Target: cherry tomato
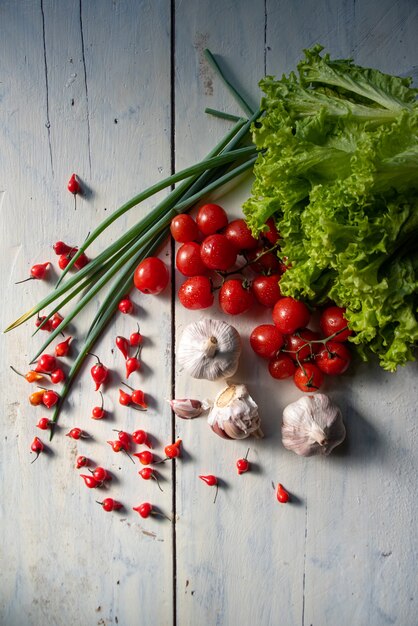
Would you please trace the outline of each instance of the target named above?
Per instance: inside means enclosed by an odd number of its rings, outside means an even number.
[[[272,245],[276,244],[280,237],[275,224],[274,220],[271,216],[266,222],[265,226],[268,228],[262,232],[262,236]]]
[[[297,329],[305,327],[308,325],[310,317],[310,313],[307,307],[303,302],[290,297],[282,297],[275,305],[272,313],[273,321],[280,331],[284,334],[293,334]]]
[[[319,324],[324,337],[329,337],[335,333],[339,333],[332,340],[338,342],[343,342],[347,340],[347,338],[353,334],[351,330],[347,328],[347,321],[344,316],[345,309],[337,306],[330,306],[323,311],[321,315]]]
[[[205,276],[194,276],[187,279],[181,286],[178,292],[178,296],[181,303],[185,308],[195,310],[207,308],[213,305],[214,297],[212,289],[212,284],[209,278]]]
[[[310,363],[306,363],[301,367],[297,368],[294,374],[294,381],[297,387],[301,390],[305,392],[313,392],[320,388],[323,382],[323,375],[321,371],[315,364]]]
[[[250,336],[250,344],[255,353],[261,357],[269,359],[273,358],[283,345],[284,342],[283,337],[277,327],[271,324],[263,324],[255,327]]]
[[[243,279],[228,279],[223,284],[219,292],[219,303],[220,307],[225,314],[235,315],[243,313],[250,309],[254,302],[253,294],[250,289],[245,287]]]
[[[206,267],[215,270],[225,271],[234,265],[236,260],[237,252],[225,235],[219,234],[214,234],[205,238],[201,245],[201,258]]]
[[[190,215],[186,214],[180,214],[172,219],[170,226],[170,231],[173,238],[176,242],[182,243],[186,243],[194,241],[198,239],[199,235],[199,231],[198,227],[196,223]]]
[[[304,361],[310,358],[322,348],[321,344],[315,343],[309,344],[308,342],[320,339],[319,333],[313,331],[305,328],[294,334],[288,335],[286,338],[286,351],[288,351],[290,357],[295,360]]]
[[[237,250],[252,250],[258,246],[258,240],[253,237],[249,228],[244,219],[236,219],[229,223],[224,232],[225,235]]]
[[[351,355],[347,346],[341,342],[333,341],[329,341],[319,353],[316,357],[315,362],[321,371],[330,375],[336,375],[344,373],[349,367],[351,360]]]
[[[224,228],[228,223],[228,218],[224,209],[220,206],[216,204],[204,204],[199,210],[196,219],[198,227],[202,234],[206,236],[214,234]]]
[[[166,287],[169,281],[169,273],[165,264],[158,257],[148,257],[141,262],[136,269],[134,275],[134,283],[136,288],[143,293],[156,295],[162,292]]]
[[[200,253],[200,245],[194,242],[190,242],[182,245],[178,250],[176,256],[176,268],[185,276],[190,277],[207,273],[208,269],[202,260]]]
[[[251,250],[248,254],[248,258],[251,262],[250,266],[255,272],[264,274],[279,273],[283,273],[284,269],[284,266],[274,252],[266,252],[266,248],[258,248],[254,250]]]
[[[284,354],[279,354],[278,356],[270,360],[268,367],[271,376],[276,379],[285,379],[290,377],[294,375],[296,368],[294,361],[288,356]]]
[[[280,298],[281,294],[279,285],[280,275],[276,273],[268,276],[257,276],[252,283],[252,290],[258,302],[264,306],[272,308]]]

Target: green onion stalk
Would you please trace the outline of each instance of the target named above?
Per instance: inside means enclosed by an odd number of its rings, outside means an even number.
[[[252,168],[257,157],[256,149],[249,141],[251,124],[261,115],[261,110],[254,111],[230,82],[226,80],[219,66],[210,51],[206,49],[205,54],[209,63],[219,75],[244,112],[246,117],[240,117],[212,109],[206,109],[207,113],[234,122],[234,126],[203,160],[172,175],[146,189],[121,206],[92,231],[72,258],[59,279],[53,291],[8,327],[5,332],[16,328],[47,307],[53,307],[34,334],[59,310],[81,294],[81,298],[77,300],[60,324],[48,337],[31,361],[35,362],[48,346],[99,292],[108,287],[107,293],[91,323],[86,335],[84,343],[71,368],[60,395],[60,400],[55,407],[51,422],[51,439],[62,407],[85,359],[90,352],[117,310],[120,299],[131,289],[135,270],[141,261],[154,253],[168,236],[171,221],[177,214],[187,212],[203,197]],[[68,273],[80,256],[112,223],[131,209],[164,189],[171,189],[170,193],[145,216],[74,275],[70,277]]]

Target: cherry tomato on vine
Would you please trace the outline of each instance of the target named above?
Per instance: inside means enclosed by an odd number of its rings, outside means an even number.
[[[236,219],[229,223],[224,232],[225,235],[235,248],[240,251],[245,250],[252,250],[258,246],[258,240],[253,237],[249,228],[244,219]]]
[[[289,297],[284,297],[278,300],[273,309],[272,315],[274,323],[283,334],[291,334],[300,328],[304,328],[308,325],[310,318],[310,313],[308,308],[302,301]]]
[[[266,307],[272,308],[281,297],[280,287],[279,286],[280,274],[275,273],[267,276],[262,275],[255,278],[252,283],[252,290],[257,301],[261,304]]]
[[[266,222],[265,226],[267,226],[267,230],[263,230],[262,235],[271,245],[275,245],[279,239],[280,237],[275,224],[274,220],[271,216]]]
[[[181,303],[185,308],[193,310],[203,309],[212,306],[214,299],[212,288],[212,284],[210,280],[207,276],[194,276],[187,279],[180,287],[178,292],[178,296]]]
[[[321,371],[330,375],[338,375],[344,373],[349,367],[351,360],[351,355],[347,346],[343,343],[335,341],[329,341],[317,355],[315,361]]]
[[[207,273],[208,269],[203,262],[200,254],[201,250],[199,244],[195,242],[191,242],[185,243],[178,249],[176,256],[176,268],[185,276],[190,277]]]
[[[205,238],[201,245],[200,251],[202,260],[206,267],[213,270],[226,271],[234,265],[236,260],[237,252],[225,235],[221,234],[214,234]]]
[[[270,375],[274,378],[280,380],[288,378],[294,375],[296,368],[294,361],[290,357],[285,354],[280,354],[274,358],[269,361],[268,367]]]
[[[251,262],[250,265],[253,271],[264,274],[278,273],[282,274],[285,268],[275,253],[264,248],[257,248],[257,249],[249,251],[248,258]]]
[[[156,295],[162,292],[166,287],[169,281],[169,273],[165,264],[157,257],[148,257],[141,262],[137,267],[134,274],[134,283],[136,288],[143,293]]]
[[[220,206],[216,204],[205,204],[200,208],[196,217],[196,222],[201,233],[206,236],[214,234],[224,228],[228,223],[228,218],[224,209]]]
[[[181,243],[186,243],[194,241],[198,239],[199,235],[199,231],[198,227],[196,223],[190,215],[186,214],[179,214],[172,219],[170,226],[170,231],[173,238],[176,242]]]
[[[297,368],[294,374],[294,381],[296,385],[301,391],[308,392],[313,392],[320,388],[323,382],[323,374],[319,368],[319,367],[314,364],[310,363],[305,363],[304,365]]]
[[[310,341],[315,341],[321,338],[319,333],[313,331],[305,328],[294,334],[288,335],[285,342],[286,346],[286,351],[291,358],[300,362],[310,358],[318,352],[321,348],[321,344],[315,343],[309,344]]]
[[[332,306],[325,308],[321,315],[319,324],[324,337],[328,337],[336,333],[332,340],[338,342],[343,342],[347,340],[347,338],[353,334],[351,330],[347,328],[347,321],[344,316],[345,311],[343,308],[336,306]]]
[[[283,345],[284,341],[282,333],[278,330],[276,326],[272,324],[263,324],[255,327],[250,336],[250,344],[255,353],[260,356],[267,359],[272,359],[281,348]]]
[[[219,292],[219,303],[220,307],[225,314],[235,315],[243,313],[249,310],[252,306],[254,302],[254,298],[250,289],[246,287],[244,281],[240,279],[228,279],[223,284]]]

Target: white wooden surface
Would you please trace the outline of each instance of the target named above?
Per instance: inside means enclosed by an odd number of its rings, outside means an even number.
[[[235,380],[247,383],[261,409],[266,439],[249,443],[253,472],[238,477],[234,461],[246,452],[247,442],[220,441],[202,420],[172,422],[167,402],[172,384],[171,355],[183,327],[202,315],[181,310],[169,290],[159,298],[135,296],[136,317],[119,317],[95,350],[114,371],[104,399],[112,418],[97,423],[89,418],[96,399],[87,367],[77,383],[49,452],[32,465],[29,450],[37,419],[44,413],[28,405],[29,385],[8,372],[10,363],[23,371],[38,344],[31,323],[1,338],[2,432],[0,623],[9,626],[52,624],[193,625],[385,625],[414,626],[417,622],[417,448],[416,409],[418,396],[416,363],[391,376],[372,365],[356,365],[345,377],[324,387],[343,408],[348,433],[347,442],[328,459],[301,459],[284,450],[280,442],[281,410],[300,395],[290,382],[275,383],[247,347],[251,327],[270,316],[264,311],[232,320],[244,339],[244,352]],[[303,48],[319,41],[335,56],[355,56],[356,61],[394,73],[416,75],[417,8],[413,0],[357,2],[353,0],[291,2],[262,0],[218,0],[137,2],[117,0],[54,2],[50,0],[20,2],[0,1],[0,167],[2,328],[52,287],[35,281],[15,286],[34,262],[56,261],[50,246],[57,238],[77,244],[102,217],[143,188],[169,174],[173,155],[177,170],[203,157],[226,131],[229,123],[204,116],[206,105],[237,113],[237,107],[202,58],[202,49],[209,46],[253,103],[258,99],[257,81],[266,72],[279,75],[294,68]],[[112,427],[132,430],[140,425],[152,434],[158,452],[171,439],[172,431],[184,441],[184,456],[175,466],[161,468],[163,493],[137,476],[137,470],[126,457],[116,456],[105,441],[113,436]],[[139,415],[116,404],[123,362],[113,343],[116,334],[127,335],[139,320],[146,341],[143,352],[144,372],[136,379],[151,398],[149,413]],[[115,479],[107,492],[126,505],[119,514],[105,514],[95,502],[97,494],[86,489],[73,466],[80,452],[111,469]],[[175,396],[213,397],[220,383],[199,383],[175,371]],[[231,215],[237,215],[252,183],[249,177],[223,195],[221,201]],[[141,520],[131,508],[146,499],[175,517],[173,523],[160,519]],[[88,191],[75,205],[65,186],[73,170],[78,173]],[[102,242],[107,243],[152,206],[151,200],[125,218]],[[295,497],[291,506],[276,503],[270,481],[284,483]],[[199,473],[214,473],[223,480],[215,505],[212,492],[197,478]],[[88,431],[94,439],[76,444],[63,435],[75,424]],[[88,320],[85,316],[73,331],[80,339]],[[103,245],[97,242],[90,253],[95,255]],[[170,246],[161,254],[170,263]],[[206,314],[221,318],[216,307]],[[175,337],[170,337],[173,314]]]

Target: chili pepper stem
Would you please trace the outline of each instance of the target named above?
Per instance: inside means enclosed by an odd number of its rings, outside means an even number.
[[[218,488],[219,486],[217,482],[215,492],[215,496],[213,502],[214,503],[215,503],[217,498],[218,492]]]
[[[123,448],[123,452],[125,452],[125,454],[129,457],[133,464],[134,463],[135,465],[135,462],[131,455],[129,453],[125,448]]]

